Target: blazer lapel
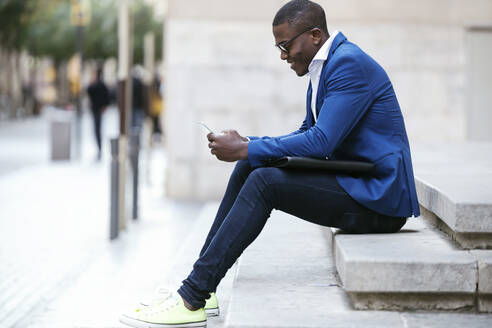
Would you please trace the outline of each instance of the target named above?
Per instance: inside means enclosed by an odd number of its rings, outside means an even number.
[[[326,93],[324,86],[321,81],[325,75],[326,68],[332,56],[340,45],[348,39],[341,33],[343,32],[339,32],[333,41],[330,48],[327,59],[324,63],[322,69],[320,82],[318,86],[318,89],[316,103],[317,116],[319,116],[319,113],[323,104],[322,101]],[[311,88],[311,83],[309,87]],[[308,107],[311,108],[311,106]]]
[[[329,51],[327,59],[325,62],[325,64],[329,61],[336,50],[341,44],[347,40],[347,39],[343,34],[342,32],[339,32],[333,41]]]
[[[307,122],[309,127],[310,126],[314,125],[314,118],[312,112],[311,104],[312,98],[312,86],[310,81],[308,86],[306,104],[307,116],[306,116],[308,120]]]

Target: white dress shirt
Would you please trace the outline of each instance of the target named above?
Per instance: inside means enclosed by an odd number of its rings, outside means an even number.
[[[313,114],[313,116],[316,123],[317,119],[316,100],[320,77],[324,63],[328,57],[331,46],[334,39],[340,31],[336,30],[322,46],[318,51],[312,60],[308,68],[308,75],[309,75],[312,87],[312,94],[311,107]]]

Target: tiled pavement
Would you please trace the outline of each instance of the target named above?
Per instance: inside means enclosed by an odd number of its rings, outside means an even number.
[[[188,273],[204,239],[218,204],[204,204],[186,203],[167,200],[163,194],[165,154],[162,148],[141,158],[151,160],[142,164],[141,199],[141,220],[128,224],[128,229],[114,242],[108,241],[109,215],[109,157],[106,153],[102,163],[94,163],[89,119],[84,117],[83,155],[82,160],[56,164],[49,162],[48,123],[47,116],[20,122],[0,122],[0,328],[77,327],[97,328],[108,327],[124,327],[116,320],[122,310],[153,290],[160,283],[178,284]],[[370,318],[374,327],[392,327],[386,316],[400,316],[398,323],[405,327],[488,327],[489,316],[454,313],[384,313],[368,311],[352,311],[341,289],[333,283],[330,308],[336,310],[329,319],[340,326],[367,327],[369,322],[355,323],[352,319],[357,316]],[[218,294],[221,305],[222,316],[208,320],[208,328],[218,328],[226,325],[233,279],[237,269],[236,265],[228,274],[219,287]],[[265,234],[250,251],[265,255],[265,249],[271,250],[271,242],[276,242]],[[114,133],[115,111],[106,113],[106,137]],[[328,280],[336,282],[335,267],[327,256]],[[279,306],[275,306],[268,316],[286,317]],[[260,289],[249,289],[243,300],[254,302],[253,291],[261,293]],[[267,272],[269,266],[275,266],[266,255],[264,264],[256,266]],[[244,311],[248,314],[255,306],[249,306]],[[234,296],[237,300],[239,290],[236,285]],[[258,286],[264,283],[260,278]],[[263,309],[263,304],[255,304]]]
[[[141,181],[141,217],[139,221],[130,223],[118,240],[109,243],[109,161],[106,153],[102,162],[94,162],[90,119],[84,116],[83,156],[81,160],[62,163],[49,163],[48,116],[17,122],[0,122],[0,327],[119,327],[118,314],[141,296],[149,293],[161,282],[178,283],[188,273],[204,239],[209,223],[205,221],[213,218],[214,205],[204,212],[203,204],[168,201],[163,194],[165,155],[162,147],[141,158],[153,159],[142,165],[142,175],[150,178]],[[106,143],[117,117],[111,110],[106,116]],[[207,213],[202,219],[198,219],[200,213]],[[220,325],[221,319],[217,319],[216,326]]]

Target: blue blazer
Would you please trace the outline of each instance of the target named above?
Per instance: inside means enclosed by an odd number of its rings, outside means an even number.
[[[375,164],[375,169],[372,175],[358,177],[347,175],[337,175],[337,180],[344,190],[360,204],[374,211],[385,215],[403,217],[420,216],[415,186],[410,150],[402,114],[392,84],[383,68],[356,45],[348,41],[340,32],[334,39],[321,73],[316,102],[318,120],[314,122],[311,107],[312,88],[309,83],[306,104],[306,116],[299,130],[285,136],[260,138],[252,137],[248,147],[248,158],[252,167],[261,167],[265,161],[285,156],[291,156],[368,161]]]

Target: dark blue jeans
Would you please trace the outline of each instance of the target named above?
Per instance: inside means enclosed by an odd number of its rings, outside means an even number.
[[[358,204],[340,187],[334,175],[320,171],[291,170],[267,167],[252,169],[247,160],[238,162],[231,176],[224,196],[204,245],[190,275],[185,279],[178,292],[186,301],[195,307],[202,308],[210,292],[215,292],[220,281],[242,253],[255,239],[260,233],[270,215],[272,209],[277,209],[319,225],[339,228],[345,231],[355,233],[387,233],[399,231],[406,222],[406,218],[387,217],[376,213]]]

